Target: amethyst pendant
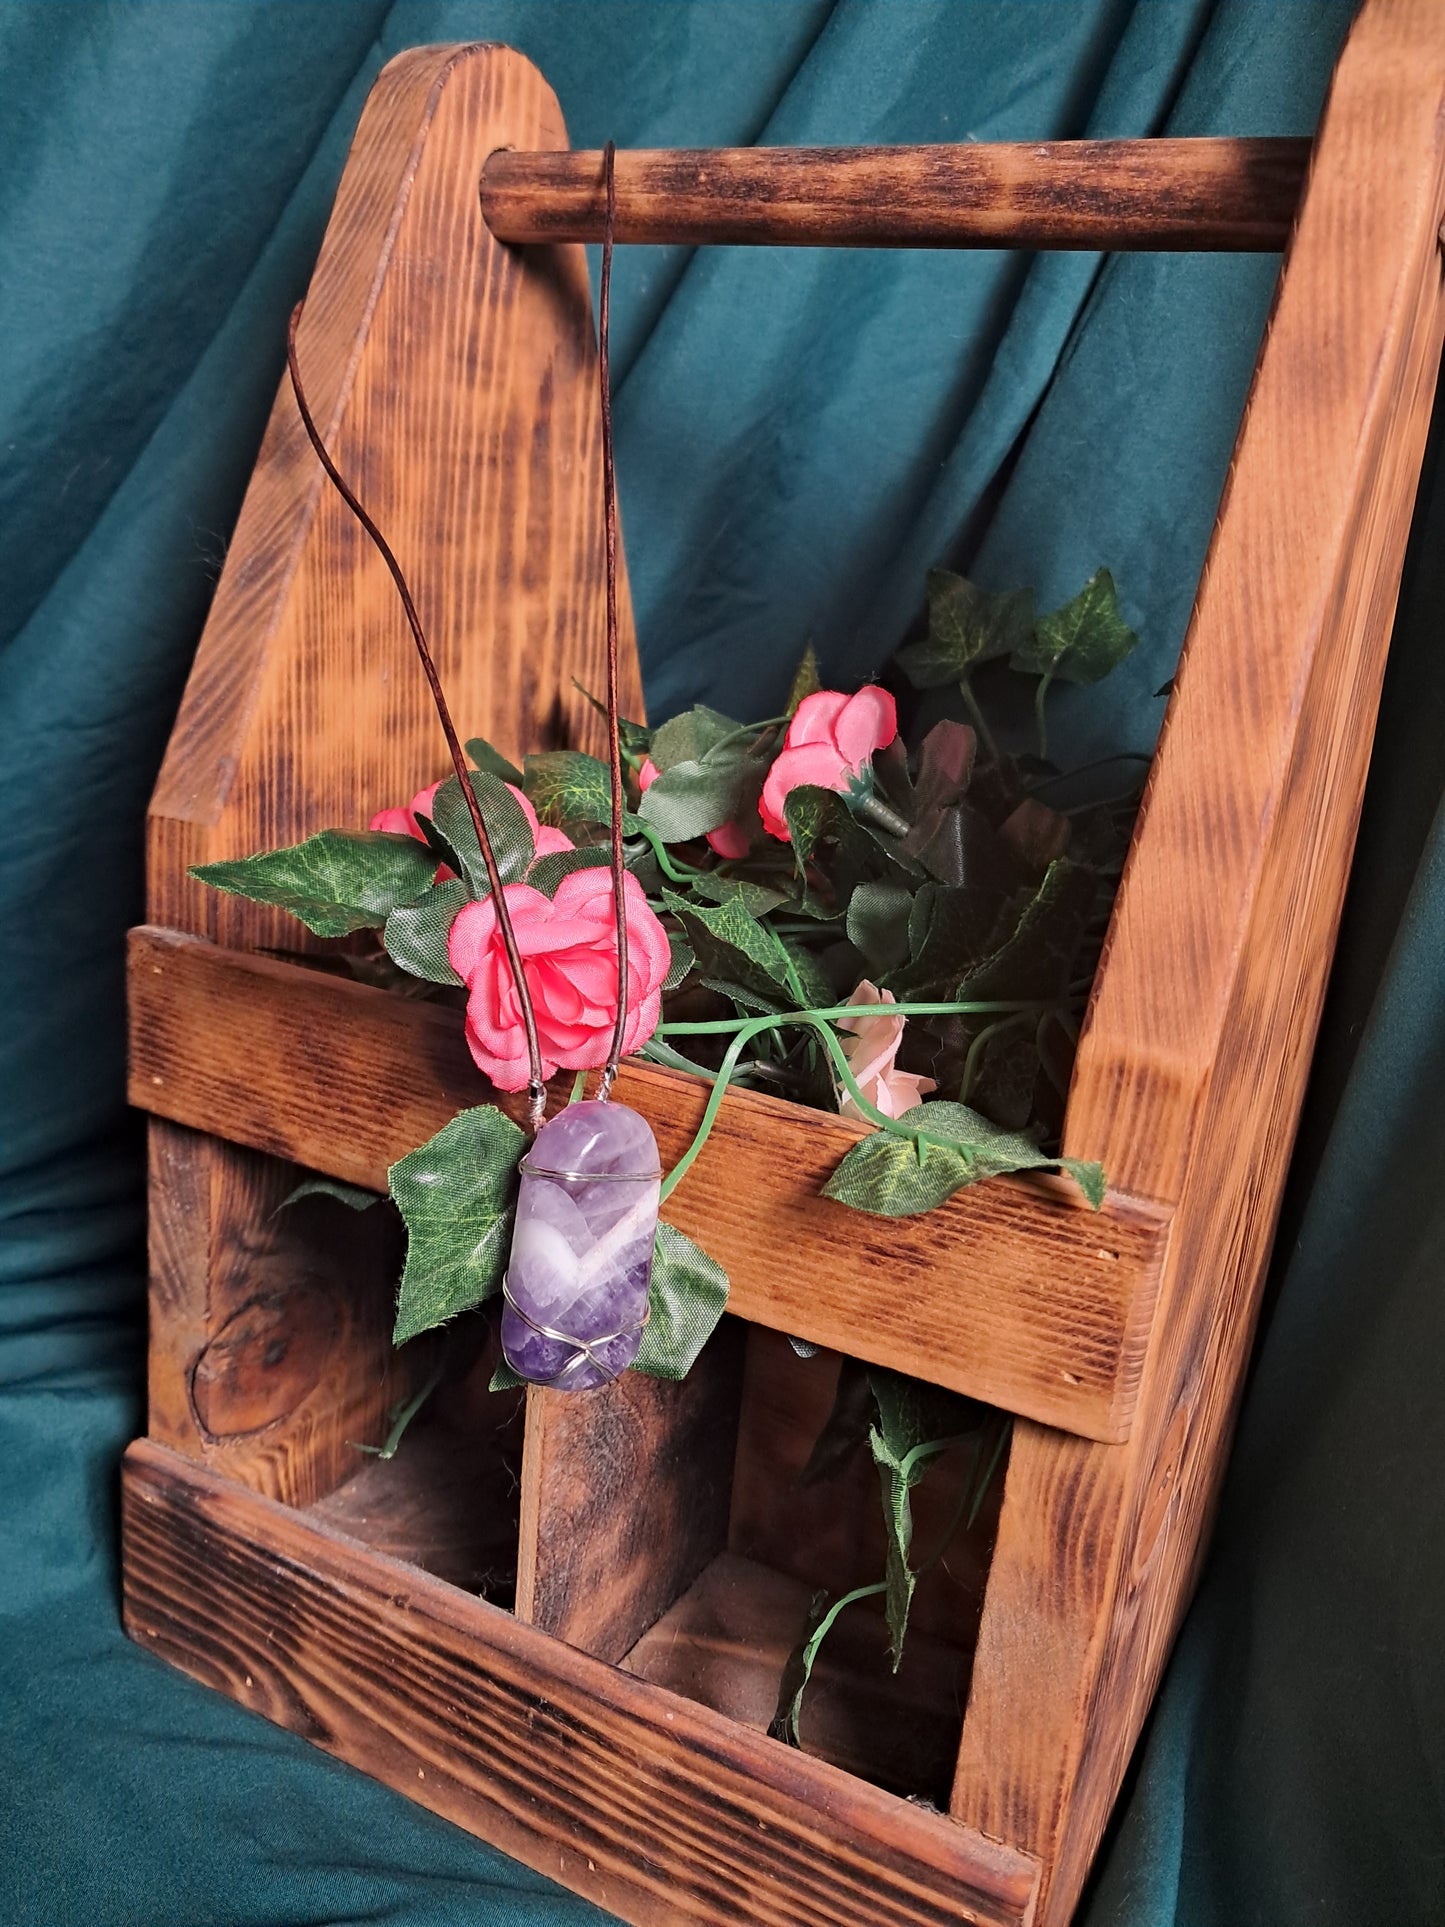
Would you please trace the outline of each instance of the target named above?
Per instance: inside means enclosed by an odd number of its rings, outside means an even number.
[[[593,1100],[570,1105],[543,1126],[521,1163],[521,1181],[505,1293],[501,1339],[508,1364],[524,1379],[562,1389],[589,1390],[615,1379],[636,1357],[647,1310],[660,1189],[659,1153],[652,1131],[643,1117],[621,1104]]]

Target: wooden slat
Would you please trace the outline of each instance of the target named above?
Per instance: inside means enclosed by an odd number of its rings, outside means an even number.
[[[1310,154],[1307,139],[1200,138],[854,148],[753,148],[621,151],[615,158],[617,242],[812,246],[1270,251],[1284,247]],[[491,155],[481,175],[482,208],[492,232],[505,243],[601,241],[605,209],[600,152],[501,152]]]
[[[728,1096],[707,1146],[664,1214],[723,1264],[732,1279],[732,1309],[744,1318],[926,1378],[1089,1437],[1121,1438],[1128,1427],[1170,1215],[1163,1208],[1116,1195],[1095,1215],[1064,1180],[1002,1180],[967,1190],[923,1217],[885,1221],[820,1198],[819,1185],[866,1127],[754,1093]],[[142,929],[131,935],[131,1100],[146,1110],[380,1190],[390,1163],[437,1131],[452,1115],[493,1095],[470,1064],[458,1011],[388,995],[326,972],[219,948],[179,933]],[[616,1091],[651,1120],[668,1166],[690,1143],[707,1094],[701,1081],[629,1062]]]
[[[167,1449],[142,1440],[129,1449],[123,1474],[126,1629],[147,1649],[640,1927],[741,1920],[765,1927],[940,1927],[1028,1927],[1038,1871],[1034,1861],[547,1637],[495,1608],[221,1479]]]
[[[743,1366],[743,1330],[727,1320],[683,1382],[673,1382],[634,1372],[584,1397],[539,1387],[529,1387],[522,1472],[517,1616],[604,1660],[616,1662],[668,1610],[708,1563],[726,1547]]]
[[[1048,1867],[1040,1917],[1054,1927],[1068,1921],[1192,1588],[1238,1402],[1345,889],[1390,630],[1445,328],[1439,236],[1445,209],[1445,4],[1440,0],[1369,0],[1343,54],[1320,127],[1310,183],[1267,335],[1078,1058],[1065,1135],[1136,1184],[1180,1199],[1136,1425],[1126,1447],[1093,1448],[1025,1424],[1016,1429],[954,1800],[960,1818],[1039,1853]]]

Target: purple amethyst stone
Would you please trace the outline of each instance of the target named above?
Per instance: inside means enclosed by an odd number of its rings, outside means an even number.
[[[648,1299],[660,1189],[659,1153],[652,1131],[641,1115],[615,1102],[588,1101],[570,1105],[542,1127],[524,1159],[506,1287],[501,1337],[507,1362],[523,1379],[571,1390],[593,1389],[618,1375],[637,1356]]]

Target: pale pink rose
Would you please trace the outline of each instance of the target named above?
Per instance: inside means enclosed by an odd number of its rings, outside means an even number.
[[[728,823],[706,833],[706,841],[719,856],[725,859],[736,859],[746,856],[750,847],[750,839],[747,825],[739,823]],[[639,791],[644,794],[662,773],[649,756],[638,768]]]
[[[407,807],[393,807],[377,812],[367,826],[373,831],[410,835],[425,842],[426,836],[417,819],[421,816],[431,819],[436,795],[445,778],[417,793]],[[523,791],[510,784],[506,786],[522,808],[534,839],[534,859],[549,854],[572,850],[575,846],[561,830],[540,824],[533,807]],[[447,865],[441,865],[436,874],[436,882],[455,875]]]
[[[595,867],[565,876],[552,899],[525,883],[508,885],[505,893],[535,1014],[546,1077],[559,1070],[598,1069],[607,1062],[615,1021],[618,984],[615,917],[610,873]],[[525,1089],[529,1076],[527,1046],[516,989],[498,923],[495,902],[490,898],[464,906],[453,922],[448,941],[449,962],[468,987],[466,1040],[477,1065],[502,1090]],[[628,949],[627,1020],[623,1040],[624,1054],[636,1050],[652,1035],[660,1016],[662,985],[672,962],[668,938],[635,876],[625,878]]]
[[[933,1079],[895,1069],[895,1059],[903,1036],[906,1019],[901,1013],[839,1018],[838,1029],[852,1034],[843,1043],[844,1054],[865,1098],[881,1113],[895,1119],[920,1102],[925,1094],[937,1088]],[[853,1005],[877,1005],[881,1014],[897,1000],[865,979],[846,1001]],[[840,1114],[857,1118],[864,1116],[849,1092],[842,1093]]]
[[[892,743],[898,733],[894,698],[880,687],[868,685],[851,697],[835,691],[819,691],[803,699],[790,722],[784,745],[770,769],[762,791],[760,812],[766,832],[779,840],[792,841],[783,806],[788,793],[799,787],[818,787],[846,793],[869,766],[874,753]]]

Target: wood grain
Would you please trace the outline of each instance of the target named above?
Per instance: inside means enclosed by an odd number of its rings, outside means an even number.
[[[1204,578],[1079,1053],[1067,1121],[1068,1148],[1102,1156],[1124,1181],[1180,1200],[1136,1426],[1126,1447],[1089,1447],[1025,1424],[1017,1429],[952,1810],[971,1824],[1039,1853],[1047,1865],[1042,1921],[1068,1920],[1195,1578],[1237,1404],[1336,932],[1367,766],[1378,692],[1445,326],[1439,239],[1445,207],[1445,9],[1438,0],[1370,0],[1345,49],[1321,125],[1311,178],[1244,419]]]
[[[855,148],[746,148],[617,152],[616,159],[616,238],[619,243],[712,243],[881,247],[1278,250],[1283,247],[1294,215],[1309,153],[1308,140],[1201,138]],[[508,243],[601,241],[605,209],[600,152],[511,152],[493,153],[481,176],[482,208],[494,235]]]
[[[1028,1927],[1038,1867],[1027,1857],[751,1731],[706,1708],[596,1661],[487,1604],[252,1493],[167,1449],[143,1440],[129,1448],[123,1478],[126,1628],[144,1647],[640,1927],[742,1920],[766,1927],[959,1927]]]
[[[742,1380],[743,1330],[732,1319],[724,1322],[684,1381],[676,1383],[633,1372],[585,1396],[529,1387],[521,1495],[517,1612],[520,1618],[604,1660],[617,1662],[726,1546]]]
[[[848,1210],[816,1195],[828,1172],[868,1128],[751,1092],[729,1093],[706,1148],[664,1212],[728,1269],[737,1315],[920,1376],[1091,1437],[1120,1438],[1127,1429],[1169,1217],[1165,1209],[1116,1195],[1095,1215],[1064,1180],[1002,1180],[966,1190],[927,1216],[891,1221]],[[229,951],[178,934],[142,929],[131,934],[131,1100],[146,1109],[381,1190],[389,1163],[433,1134],[460,1109],[492,1098],[465,1050],[458,1011],[397,997],[319,970]],[[707,1096],[702,1081],[628,1062],[617,1095],[649,1117],[668,1167],[690,1142]]]
[[[894,1674],[889,1655],[887,1626],[874,1601],[847,1608],[829,1631],[810,1677],[799,1727],[805,1752],[902,1795],[945,1803],[957,1751],[968,1678],[969,1654],[910,1625],[902,1667]],[[624,1670],[699,1702],[763,1733],[776,1713],[787,1661],[806,1631],[814,1587],[733,1553],[724,1553],[711,1563],[688,1591],[623,1660]]]
[[[408,576],[462,735],[483,734],[510,755],[567,742],[598,749],[602,725],[571,680],[602,688],[605,658],[599,409],[585,253],[577,246],[540,249],[523,266],[486,229],[474,186],[487,155],[499,146],[562,147],[566,135],[554,96],[529,62],[501,46],[414,48],[386,66],[365,106],[307,297],[297,348],[311,408],[332,453],[391,542]],[[257,462],[149,813],[149,901],[152,917],[238,944],[307,946],[284,915],[206,890],[186,877],[187,865],[290,843],[332,824],[360,824],[447,771],[445,747],[387,569],[321,474],[284,381]],[[625,573],[620,587],[625,713],[642,713]]]
[[[316,1500],[359,1468],[356,1442],[375,1443],[385,1434],[388,1411],[429,1363],[430,1345],[394,1356],[389,1342],[402,1249],[399,1226],[380,1210],[369,1223],[329,1199],[312,1197],[279,1211],[279,1206],[307,1173],[288,1163],[153,1119],[150,1138],[151,1208],[150,1434],[260,1491],[298,1505]]]

